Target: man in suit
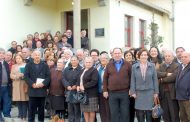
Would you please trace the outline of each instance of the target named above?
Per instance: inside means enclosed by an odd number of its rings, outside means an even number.
[[[44,120],[44,112],[45,98],[47,95],[47,89],[49,85],[50,81],[50,72],[47,64],[40,60],[41,59],[41,55],[40,51],[36,50],[33,52],[33,56],[34,60],[29,62],[26,66],[25,69],[25,73],[24,75],[27,82],[29,86],[29,93],[28,91],[29,99],[29,109],[28,118],[28,122],[34,122],[35,118],[35,114],[37,108],[38,110],[38,120],[39,122],[43,122]]]
[[[176,97],[178,101],[180,109],[180,118],[181,122],[190,122],[190,53],[184,52],[183,52],[181,56],[182,65],[179,68],[178,74],[176,80]]]
[[[29,48],[23,48],[22,51],[22,56],[26,64],[27,63],[29,62],[33,59],[29,56],[31,55],[30,52]]]
[[[11,111],[11,85],[12,83],[10,77],[10,72],[8,63],[5,60],[4,62],[5,50],[2,48],[0,48],[0,122],[3,122],[2,114],[2,110],[3,112],[4,117],[11,117],[10,113]]]
[[[161,64],[159,69],[158,70],[157,75],[158,73],[158,78],[160,82],[159,83],[160,91],[161,105],[164,111],[163,117],[164,121],[165,122],[180,122],[179,117],[179,110],[178,101],[176,100],[175,91],[175,85],[176,77],[177,73],[178,65],[177,63],[173,62],[174,58],[174,55],[172,51],[166,51],[164,54],[165,62]]]

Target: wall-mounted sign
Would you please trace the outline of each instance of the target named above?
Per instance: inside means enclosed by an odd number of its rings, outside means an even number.
[[[103,37],[104,35],[104,28],[99,28],[95,29],[95,37]]]

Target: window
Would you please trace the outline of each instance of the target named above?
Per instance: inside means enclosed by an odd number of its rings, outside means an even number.
[[[139,22],[139,39],[140,45],[143,49],[144,45],[145,33],[145,20],[140,19]]]
[[[132,39],[132,16],[129,16],[125,15],[124,23],[125,29],[125,35],[124,33],[125,39],[125,47],[131,47]]]

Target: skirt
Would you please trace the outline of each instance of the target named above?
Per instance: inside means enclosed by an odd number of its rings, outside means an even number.
[[[135,109],[142,110],[152,110],[152,108],[154,104],[153,98],[154,92],[153,90],[140,90],[142,91],[138,90],[140,91],[136,91],[136,94],[137,96],[135,100]]]
[[[50,101],[51,107],[53,110],[64,110],[65,108],[64,101],[65,103],[65,97],[63,96],[55,96],[51,95],[50,97]]]
[[[89,103],[86,105],[80,104],[81,111],[84,112],[97,112],[98,110],[98,98],[96,97],[91,97],[93,98],[89,98]]]

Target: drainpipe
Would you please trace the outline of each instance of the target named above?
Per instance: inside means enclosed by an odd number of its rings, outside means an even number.
[[[174,1],[176,0],[172,0],[172,17],[170,18],[172,22],[172,41],[173,39],[172,47],[174,51],[175,49],[175,2]]]

